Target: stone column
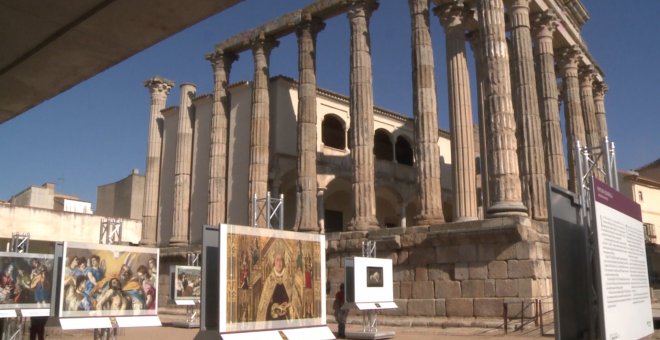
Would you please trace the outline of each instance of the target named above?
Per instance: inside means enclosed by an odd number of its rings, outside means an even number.
[[[604,96],[608,90],[608,86],[602,81],[598,81],[594,83],[594,89],[593,91],[595,111],[596,118],[598,123],[599,133],[602,143],[602,139],[608,136],[608,131],[605,113],[605,109]]]
[[[312,18],[308,13],[304,13],[302,22],[297,30],[298,44],[298,60],[299,72],[297,142],[297,169],[298,175],[297,184],[295,230],[304,231],[319,232],[317,212],[317,170],[316,166],[317,136],[316,83],[316,35],[323,28],[324,24]]]
[[[595,147],[600,145],[600,140],[598,124],[595,114],[595,109],[593,93],[593,82],[595,78],[595,68],[591,65],[584,65],[579,68],[580,94],[580,98],[585,130],[586,145],[590,147]]]
[[[196,87],[192,84],[182,84],[180,87],[180,101],[178,121],[175,165],[174,192],[173,229],[169,244],[173,246],[184,245],[189,243],[189,221],[192,161],[193,134],[194,108],[192,100],[196,92]]]
[[[478,214],[476,194],[476,176],[473,125],[470,88],[470,79],[468,70],[465,46],[465,10],[462,1],[453,1],[436,8],[435,12],[438,16],[444,28],[446,37],[446,52],[447,74],[449,97],[449,112],[451,131],[453,196],[454,202],[454,221],[465,221],[478,219]]]
[[[491,203],[487,212],[489,216],[527,215],[527,209],[521,201],[521,188],[518,167],[518,159],[516,151],[517,144],[515,120],[511,94],[511,87],[508,51],[505,34],[504,10],[502,0],[480,0],[478,4],[478,13],[479,31],[482,38],[481,49],[487,70],[485,77],[485,100],[490,116],[488,123],[491,135],[489,141],[493,149],[493,162],[489,180],[493,182],[494,190],[490,193]]]
[[[578,68],[578,62],[581,53],[577,47],[570,47],[561,50],[559,63],[561,71],[562,80],[565,118],[568,160],[568,189],[576,193],[576,180],[577,172],[574,148],[578,139],[583,146],[585,143],[585,132],[579,93]]]
[[[209,190],[207,223],[211,225],[217,225],[226,222],[226,193],[227,151],[228,133],[227,129],[228,117],[230,110],[230,101],[229,94],[227,90],[229,75],[231,70],[231,64],[239,57],[232,53],[221,50],[216,50],[213,54],[207,55],[207,59],[211,62],[214,74],[214,89],[211,128],[211,136],[209,162]]]
[[[529,13],[529,0],[510,0],[510,6],[509,10],[511,25],[512,60],[515,66],[512,75],[514,109],[516,118],[517,134],[519,145],[518,153],[520,164],[520,172],[523,201],[531,218],[539,220],[547,220],[546,183],[541,123],[537,93]]]
[[[412,64],[414,133],[415,137],[415,168],[417,175],[417,185],[420,208],[419,214],[415,216],[415,224],[420,225],[440,224],[444,222],[444,217],[442,209],[441,188],[440,152],[438,144],[438,121],[435,76],[432,44],[429,27],[429,1],[423,0],[408,0],[410,9],[411,23]]]
[[[350,142],[352,165],[352,202],[354,210],[354,216],[348,226],[348,230],[364,230],[377,229],[375,190],[374,175],[375,171],[373,149],[374,132],[372,75],[369,34],[368,27],[370,14],[379,7],[376,1],[370,0],[351,0],[347,13],[349,18],[351,35],[350,42],[350,101],[351,131]]]
[[[534,49],[537,67],[537,84],[542,125],[545,166],[547,179],[563,188],[567,188],[567,180],[559,109],[558,102],[557,77],[555,71],[555,61],[553,47],[553,33],[559,25],[555,15],[551,12],[547,11],[534,16],[534,31],[535,45]]]
[[[147,152],[147,159],[145,179],[145,189],[143,207],[143,226],[141,244],[150,245],[155,245],[157,241],[157,228],[158,206],[160,176],[162,143],[162,116],[161,112],[165,107],[168,94],[171,89],[174,85],[174,82],[160,77],[154,77],[144,82],[144,84],[149,90],[151,97]]]
[[[320,233],[324,234],[325,232],[325,216],[324,199],[325,193],[327,190],[327,188],[318,188],[317,191],[317,208],[318,224],[320,229]]]
[[[262,32],[252,40],[252,49],[254,60],[254,76],[252,96],[252,101],[250,147],[249,186],[248,198],[249,200],[249,212],[248,221],[252,222],[253,214],[255,207],[251,206],[255,195],[259,199],[267,197],[268,188],[269,150],[269,58],[271,50],[279,44],[276,41],[268,37]],[[262,227],[267,227],[267,222],[265,218],[261,218],[257,220],[257,226]]]
[[[478,113],[478,126],[480,157],[480,165],[482,196],[482,205],[483,213],[484,217],[490,204],[490,193],[494,191],[493,182],[489,181],[489,174],[493,171],[489,168],[492,164],[492,145],[488,142],[490,139],[490,130],[487,123],[490,119],[490,115],[487,111],[487,107],[484,100],[486,67],[481,50],[481,43],[478,29],[468,33],[467,35],[473,54],[475,60]]]

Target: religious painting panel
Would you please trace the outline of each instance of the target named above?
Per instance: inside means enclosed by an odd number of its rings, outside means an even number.
[[[157,315],[157,301],[159,252],[158,248],[152,248],[65,242],[64,247],[61,281],[59,315],[62,317],[128,316]]]
[[[170,283],[171,287],[170,296],[172,300],[199,300],[201,295],[201,267],[197,266],[171,266],[170,271]]]
[[[50,308],[51,299],[52,275],[53,270],[54,256],[50,254],[37,254],[5,252],[0,252],[0,309],[46,309]]]
[[[324,235],[279,230],[228,225],[221,225],[220,233],[220,332],[277,329],[325,325],[325,239]]]

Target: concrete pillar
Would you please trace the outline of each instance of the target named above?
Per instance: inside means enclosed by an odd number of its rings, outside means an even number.
[[[511,94],[511,87],[508,51],[505,34],[504,11],[502,0],[479,0],[478,5],[478,19],[480,36],[482,37],[481,50],[487,69],[485,76],[485,103],[488,107],[490,118],[488,125],[491,131],[490,142],[493,149],[493,159],[489,181],[493,181],[494,189],[490,194],[491,202],[487,212],[489,216],[527,215],[527,209],[523,204],[521,198],[521,188],[518,167],[518,159],[516,151],[517,144],[515,120]]]
[[[568,162],[568,190],[577,192],[576,184],[577,168],[574,150],[578,139],[583,146],[586,142],[585,131],[579,93],[578,68],[578,63],[581,53],[577,47],[569,47],[561,50],[559,62],[563,88],[562,93],[563,94],[567,144]]]
[[[559,108],[557,104],[559,99],[556,80],[554,51],[553,46],[553,33],[559,25],[555,15],[550,10],[535,15],[533,21],[533,30],[535,41],[535,46],[534,50],[537,68],[537,85],[542,125],[545,166],[547,179],[563,188],[567,188],[567,180]]]
[[[411,20],[411,32],[413,80],[413,107],[415,142],[415,162],[414,167],[417,174],[417,184],[420,207],[419,214],[415,216],[415,224],[420,225],[440,224],[444,222],[444,217],[442,209],[441,188],[440,152],[438,144],[438,121],[435,76],[432,44],[429,27],[429,1],[423,0],[409,0]]]
[[[447,3],[435,9],[435,13],[440,19],[445,31],[446,39],[446,55],[450,116],[452,156],[452,173],[454,208],[454,221],[478,220],[478,215],[476,191],[476,177],[473,124],[470,88],[470,83],[465,46],[465,9],[461,0]]]
[[[514,65],[512,75],[514,109],[517,127],[519,165],[523,200],[530,217],[539,220],[547,219],[546,182],[540,112],[537,93],[530,23],[530,0],[510,0],[509,12],[511,23],[511,45],[512,61]]]
[[[249,212],[248,221],[252,221],[254,211],[253,200],[255,194],[258,199],[266,197],[268,189],[269,151],[269,133],[270,129],[269,124],[269,59],[271,50],[279,43],[262,33],[252,39],[252,49],[254,61],[254,79],[253,83],[250,140],[249,190],[248,192],[249,208]],[[262,227],[267,227],[267,219],[262,217],[257,220],[257,226]]]
[[[303,14],[303,21],[297,29],[298,44],[299,74],[297,141],[297,171],[298,175],[297,184],[295,230],[315,232],[320,232],[317,214],[317,170],[316,166],[317,136],[316,83],[316,35],[325,25],[314,19],[308,14]]]
[[[605,113],[605,104],[604,100],[605,95],[608,90],[608,86],[602,81],[598,81],[594,83],[594,90],[593,94],[594,98],[595,113],[598,124],[599,131],[599,135],[602,139],[608,136],[608,131]]]
[[[579,69],[580,93],[580,99],[584,123],[586,143],[589,147],[593,147],[600,146],[600,139],[598,123],[596,117],[593,93],[593,83],[596,74],[593,65],[582,65]]]
[[[169,244],[173,246],[184,245],[189,243],[189,227],[192,160],[194,108],[192,102],[196,92],[196,87],[192,84],[182,84],[180,87],[180,101],[178,121],[175,166],[174,191],[173,229]]]
[[[206,58],[211,62],[214,75],[214,89],[211,128],[211,136],[209,162],[209,190],[207,223],[211,225],[217,225],[226,222],[226,192],[227,154],[228,132],[227,127],[230,108],[230,99],[227,89],[231,68],[231,64],[239,57],[233,53],[217,50]]]
[[[375,190],[374,175],[375,171],[374,166],[373,143],[374,138],[373,95],[372,75],[369,34],[368,27],[370,14],[378,8],[378,2],[371,0],[352,0],[347,12],[350,25],[351,36],[350,63],[350,103],[351,131],[350,142],[352,165],[352,202],[354,210],[354,215],[348,227],[349,230],[364,230],[377,229]]]
[[[155,245],[157,242],[157,227],[159,189],[161,165],[162,139],[162,122],[163,118],[161,112],[165,107],[168,94],[172,87],[174,86],[174,82],[160,77],[154,77],[144,82],[144,84],[150,91],[151,99],[148,136],[147,155],[147,160],[145,178],[145,188],[143,208],[143,226],[141,244],[150,245]]]
[[[490,203],[490,193],[494,191],[493,181],[489,181],[489,175],[492,171],[491,168],[493,155],[492,150],[492,146],[489,142],[490,138],[490,130],[487,123],[490,119],[490,115],[488,112],[488,108],[485,104],[484,96],[485,90],[486,67],[481,49],[481,41],[478,29],[468,33],[467,37],[471,47],[475,61],[476,77],[478,124],[480,164],[482,203],[483,215],[485,216]]]

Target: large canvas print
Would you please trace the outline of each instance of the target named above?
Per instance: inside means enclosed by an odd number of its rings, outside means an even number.
[[[171,289],[170,296],[172,300],[199,300],[201,295],[201,267],[197,266],[171,266],[170,271],[170,279]]]
[[[51,297],[52,275],[54,256],[49,254],[40,254],[0,252],[0,309],[44,308],[42,309],[50,308]]]
[[[157,315],[158,265],[159,249],[152,248],[93,244],[66,242],[64,248],[59,311],[61,317],[125,316],[136,315]]]
[[[294,232],[270,229],[223,225],[220,229],[220,332],[272,329],[321,325],[325,325],[325,266],[324,235]]]

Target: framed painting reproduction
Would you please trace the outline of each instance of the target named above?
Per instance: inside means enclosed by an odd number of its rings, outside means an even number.
[[[53,276],[53,270],[54,256],[51,254],[39,254],[4,252],[0,252],[0,309],[49,309],[51,301],[51,291]]]
[[[170,266],[170,298],[175,301],[180,300],[199,300],[201,295],[201,267],[197,266],[188,266],[177,265],[173,266]]]
[[[319,326],[326,324],[325,295],[325,235],[271,229],[229,225],[221,225],[219,231],[219,329],[220,333],[244,331],[252,331]]]
[[[64,318],[69,317],[126,316],[157,315],[159,249],[154,248],[64,242],[62,273],[60,285],[60,297],[59,316]]]

